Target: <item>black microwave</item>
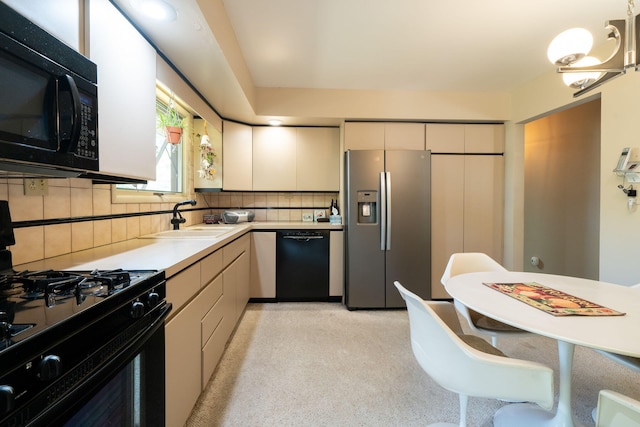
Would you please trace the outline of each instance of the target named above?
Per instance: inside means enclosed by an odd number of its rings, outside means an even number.
[[[83,172],[99,171],[98,144],[98,110],[97,65],[0,1],[0,170],[63,176],[78,176]]]

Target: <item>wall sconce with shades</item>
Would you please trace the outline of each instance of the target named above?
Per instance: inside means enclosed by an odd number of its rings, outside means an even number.
[[[633,17],[634,0],[628,0],[627,19],[611,20],[606,22],[605,27],[609,32],[608,38],[616,41],[615,51],[602,63],[596,58],[587,56],[593,44],[593,38],[587,30],[580,28],[574,28],[566,31],[556,36],[549,46],[547,54],[550,61],[554,64],[559,66],[558,72],[563,74],[563,80],[567,86],[579,89],[573,96],[578,97],[601,85],[611,79],[625,73],[628,68],[640,69],[636,53],[636,49],[640,42],[640,35],[636,32],[636,28],[640,28],[640,15]]]

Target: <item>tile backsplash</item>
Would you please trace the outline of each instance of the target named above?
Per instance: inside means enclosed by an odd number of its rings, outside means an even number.
[[[112,203],[110,184],[93,184],[90,179],[48,179],[48,194],[44,196],[25,196],[22,179],[0,179],[0,200],[8,200],[12,221],[17,226],[14,230],[16,244],[8,248],[11,252],[14,265],[35,261],[136,238],[142,235],[170,229],[171,211],[175,203]],[[240,208],[254,211],[256,221],[268,222],[287,221],[301,221],[303,213],[312,213],[317,209],[328,209],[332,199],[337,201],[338,193],[221,192],[217,193],[197,193],[193,196],[198,202],[195,211],[181,211],[187,225],[201,223],[203,214],[218,213],[230,208]]]

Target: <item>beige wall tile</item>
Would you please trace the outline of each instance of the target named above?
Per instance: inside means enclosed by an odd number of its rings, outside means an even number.
[[[8,188],[9,193],[8,196],[12,220],[14,222],[18,221],[39,220],[43,219],[43,196],[24,196],[24,185],[21,182],[18,184],[9,183]]]
[[[71,201],[70,188],[67,186],[50,186],[48,190],[48,195],[44,196],[44,219],[67,218],[71,217]]]
[[[93,221],[85,221],[87,222],[71,223],[71,245],[72,251],[77,251],[94,247],[94,240],[93,236],[94,230],[93,225]]]
[[[93,213],[93,192],[91,188],[79,188],[71,187],[71,217],[78,217],[91,216]]]
[[[72,231],[72,224],[57,224],[55,225],[51,225],[44,227],[44,257],[48,258],[69,253],[72,251],[71,237]],[[66,189],[68,193],[68,188],[66,188]],[[63,187],[58,187],[63,189]]]
[[[278,199],[277,206],[280,207],[290,207],[290,202],[292,198],[292,197],[291,193],[278,193]]]
[[[267,216],[266,221],[269,222],[276,222],[280,219],[279,218],[278,210],[273,209],[269,209],[268,211],[267,209]]]
[[[151,217],[150,215],[147,215],[139,217],[139,235],[143,235],[150,234],[152,233],[151,222]]]
[[[266,193],[266,207],[273,208],[274,208],[278,207],[278,203],[279,199],[278,193]]]
[[[112,225],[112,233],[111,231],[112,238],[112,242],[118,242],[126,240],[127,231],[126,230],[127,223],[125,218],[111,219]]]
[[[243,200],[242,201],[243,207],[248,208],[253,208],[255,205],[255,198],[254,193],[243,193],[242,196]]]
[[[267,220],[267,216],[266,212],[268,212],[264,209],[255,209],[254,212],[255,218],[254,216],[254,221],[257,221],[264,222]]]
[[[103,220],[99,221],[93,221],[94,237],[94,246],[101,246],[109,244],[112,242],[112,220]]]
[[[218,195],[218,202],[217,207],[222,207],[226,208],[230,206],[231,204],[231,198],[230,194],[224,194],[222,193]]]
[[[241,193],[231,193],[230,202],[230,203],[229,207],[234,208],[239,208],[243,206],[243,194]]]
[[[14,230],[16,245],[12,246],[9,248],[12,253],[13,262],[14,266],[19,264],[44,259],[44,227],[41,226],[37,227],[17,228]]]
[[[107,215],[111,214],[112,210],[111,199],[111,188],[104,188],[97,186],[93,190],[93,198],[92,202],[93,206],[93,215]]]
[[[267,194],[265,193],[255,193],[254,196],[254,206],[257,208],[261,208],[267,207]]]

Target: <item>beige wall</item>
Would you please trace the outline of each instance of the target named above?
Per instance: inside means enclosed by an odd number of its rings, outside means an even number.
[[[512,120],[508,125],[516,130],[507,137],[507,157],[518,157],[524,148],[524,132],[520,129],[525,122],[601,97],[601,119],[600,138],[601,142],[599,184],[600,188],[599,255],[599,279],[624,284],[640,283],[640,267],[636,242],[640,236],[640,211],[630,213],[627,208],[626,197],[617,187],[623,181],[612,172],[622,148],[626,146],[640,146],[638,139],[638,121],[637,96],[640,92],[640,73],[630,70],[627,74],[617,78],[577,100],[572,97],[572,91],[562,85],[561,77],[551,72],[515,90],[512,95]],[[519,199],[518,194],[524,192],[524,172],[516,166],[507,171],[507,198],[510,203],[505,208],[515,233],[504,238],[511,240],[504,245],[515,249],[524,247],[524,232],[520,233],[524,223],[524,200]],[[523,267],[520,261],[515,256],[511,268]]]
[[[598,278],[598,258],[600,183],[600,100],[590,102],[525,124],[525,151],[524,246],[525,270],[568,275],[594,279]],[[527,262],[533,256],[540,258],[540,264],[536,267]]]

